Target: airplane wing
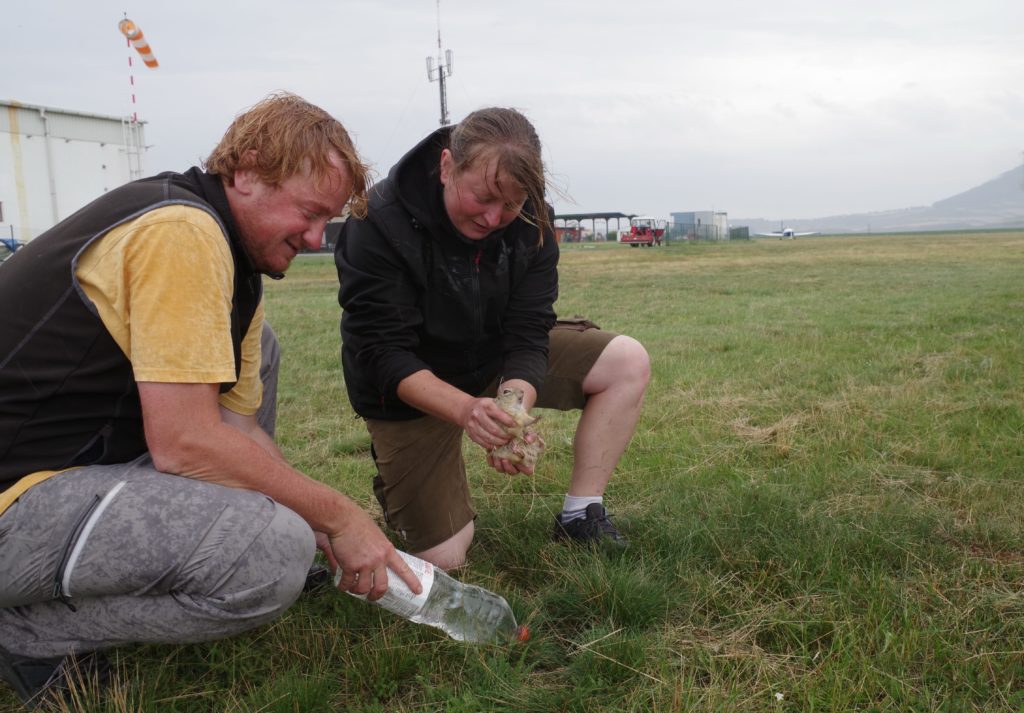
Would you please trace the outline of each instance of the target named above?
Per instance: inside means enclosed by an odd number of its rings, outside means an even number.
[[[808,232],[797,232],[790,229],[779,231],[774,231],[766,233],[753,233],[757,237],[792,238],[806,236],[819,235],[820,233],[816,231]]]

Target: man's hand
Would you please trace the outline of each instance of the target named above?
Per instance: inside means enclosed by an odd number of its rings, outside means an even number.
[[[368,515],[359,509],[356,515],[348,519],[342,529],[326,537],[327,547],[324,551],[335,570],[340,566],[342,574],[338,588],[355,594],[366,595],[369,601],[374,601],[382,597],[388,587],[388,568],[398,575],[415,594],[422,593],[422,587],[418,579],[394,547]]]

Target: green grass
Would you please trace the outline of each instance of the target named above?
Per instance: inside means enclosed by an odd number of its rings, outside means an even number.
[[[563,249],[559,314],[580,314],[643,341],[652,356],[653,377],[641,424],[605,499],[633,546],[612,559],[548,542],[552,513],[559,508],[570,464],[575,415],[551,413],[542,422],[549,449],[532,480],[488,473],[478,448],[467,443],[471,484],[481,516],[470,565],[459,577],[504,593],[534,636],[528,644],[505,647],[466,646],[333,591],[305,597],[279,622],[243,637],[198,647],[140,646],[121,650],[119,683],[109,698],[86,709],[101,711],[947,711],[1024,711],[1024,232],[833,238],[684,245],[637,251],[615,245]],[[267,284],[268,313],[285,349],[277,436],[296,467],[345,491],[375,513],[367,436],[345,399],[340,372],[335,273],[329,257],[302,257],[283,282]]]

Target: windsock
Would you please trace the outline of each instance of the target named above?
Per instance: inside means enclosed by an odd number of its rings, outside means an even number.
[[[126,37],[139,53],[146,66],[150,68],[158,68],[158,63],[141,30],[135,23],[125,17],[118,25],[119,29]]]

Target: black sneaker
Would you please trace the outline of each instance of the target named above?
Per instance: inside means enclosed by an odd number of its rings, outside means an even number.
[[[556,541],[569,540],[585,544],[613,545],[622,548],[628,546],[628,539],[619,532],[609,518],[606,510],[601,503],[592,503],[585,508],[585,516],[566,523],[561,522],[560,516],[556,516],[553,537]]]
[[[35,708],[46,703],[54,703],[64,698],[73,684],[80,687],[84,683],[102,689],[108,685],[110,677],[110,663],[104,654],[98,651],[70,654],[63,657],[32,659],[13,654],[0,647],[0,677],[12,687],[24,705],[29,708]]]

